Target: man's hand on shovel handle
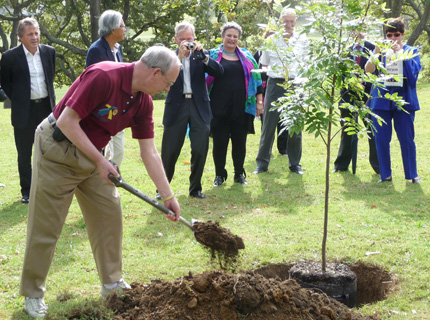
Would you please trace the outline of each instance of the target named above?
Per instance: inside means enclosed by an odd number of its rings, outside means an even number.
[[[170,214],[166,214],[166,217],[170,220],[176,222],[179,220],[180,214],[180,207],[176,198],[174,196],[173,198],[166,201],[164,201],[164,206],[171,210],[171,211],[175,213],[175,216],[174,216]]]

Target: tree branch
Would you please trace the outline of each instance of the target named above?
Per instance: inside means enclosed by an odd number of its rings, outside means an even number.
[[[66,48],[72,52],[79,55],[84,56],[86,56],[87,50],[76,47],[65,41],[59,39],[50,34],[48,30],[42,25],[38,25],[40,26],[41,35],[42,34],[48,38],[52,43],[55,43]]]

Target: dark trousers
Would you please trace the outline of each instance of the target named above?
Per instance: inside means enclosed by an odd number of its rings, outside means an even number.
[[[392,136],[393,121],[397,136],[400,144],[404,170],[405,175],[405,179],[413,179],[418,177],[417,171],[416,150],[416,146],[414,140],[415,133],[414,128],[415,111],[407,111],[410,113],[394,108],[391,110],[386,111],[380,110],[373,110],[374,113],[382,118],[387,123],[380,126],[376,120],[377,119],[372,119],[376,129],[375,138],[377,151],[379,160],[381,180],[385,180],[387,178],[392,176],[390,150],[390,144]]]
[[[239,175],[245,173],[244,168],[244,164],[246,152],[246,144],[248,131],[246,125],[235,121],[215,119],[219,121],[213,121],[217,124],[212,127],[213,147],[213,156],[216,172],[216,176],[220,176],[226,179],[227,177],[227,171],[225,170],[227,151],[230,138],[232,143],[232,156],[235,174]]]
[[[337,157],[334,163],[335,170],[339,170],[344,171],[348,170],[349,165],[352,159],[352,135],[348,135],[344,128],[341,133],[341,140]],[[369,149],[369,162],[376,173],[379,174],[379,166],[378,157],[375,144],[374,135],[370,129],[368,133],[369,137],[368,139]],[[340,108],[341,118],[352,117],[350,109]],[[364,121],[365,127],[367,125]],[[370,120],[370,114],[369,117]]]
[[[164,128],[162,141],[161,156],[164,168],[169,182],[173,179],[176,163],[184,143],[188,126],[189,128],[189,136],[191,144],[191,173],[189,179],[190,183],[189,192],[194,192],[202,190],[201,180],[208,152],[209,142],[210,125],[203,122],[201,119],[193,99],[184,99],[182,111],[178,115],[176,122],[172,125]]]
[[[283,127],[281,123],[282,122],[278,122],[277,127],[277,148],[279,153],[283,155],[285,155],[287,154],[288,134],[288,130],[281,131]],[[263,126],[264,116],[264,114],[261,114],[260,118],[261,120],[261,127]]]
[[[33,145],[34,141],[35,131],[37,127],[51,112],[51,108],[49,98],[45,98],[39,104],[31,100],[30,109],[30,114],[28,124],[24,127],[20,128],[14,127],[14,135],[17,154],[18,169],[20,180],[21,191],[22,195],[29,195],[30,191],[32,170],[31,163]]]

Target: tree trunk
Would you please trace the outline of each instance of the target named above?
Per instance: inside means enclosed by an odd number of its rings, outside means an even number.
[[[403,4],[403,0],[385,0],[386,6],[387,8],[391,9],[391,11],[384,14],[385,18],[395,18],[400,16]]]
[[[91,36],[92,42],[94,42],[99,38],[98,29],[98,20],[100,16],[100,0],[91,0],[90,5],[91,28]]]
[[[328,228],[328,217],[329,201],[330,179],[330,161],[331,137],[332,123],[329,121],[328,126],[326,151],[326,155],[325,190],[324,213],[323,241],[322,242],[322,272],[324,273],[326,270],[326,248]],[[329,113],[329,117],[331,117],[333,112],[333,108],[330,108]]]
[[[409,3],[416,13],[420,21],[409,37],[407,43],[408,45],[413,46],[415,42],[425,29],[430,18],[430,3],[426,2],[425,1],[424,11],[422,11],[422,7],[418,4],[416,4],[413,0],[409,0]]]

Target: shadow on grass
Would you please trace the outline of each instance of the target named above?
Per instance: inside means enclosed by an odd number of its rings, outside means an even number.
[[[62,292],[57,296],[55,301],[47,301],[48,307],[48,312],[44,320],[67,320],[74,319],[97,320],[108,320],[113,319],[114,313],[106,307],[104,301],[100,299],[83,298],[77,295],[66,292]],[[18,320],[30,319],[23,307],[13,313],[12,318]]]
[[[379,179],[379,175],[373,175],[371,182],[362,182],[359,177],[349,172],[343,172],[339,175],[345,180],[342,185],[344,189],[342,193],[345,199],[365,201],[367,207],[376,208],[390,215],[397,215],[397,212],[401,212],[408,216],[418,217],[426,217],[430,203],[430,198],[424,193],[420,184],[413,184],[408,180],[404,180],[405,188],[400,191],[398,181],[391,182],[377,183]]]
[[[27,220],[28,212],[28,204],[22,204],[19,200],[9,205],[5,205],[1,206],[0,215],[0,234],[5,234],[5,231]]]

